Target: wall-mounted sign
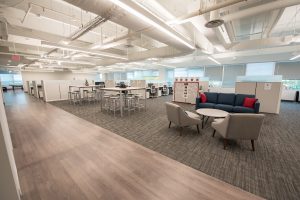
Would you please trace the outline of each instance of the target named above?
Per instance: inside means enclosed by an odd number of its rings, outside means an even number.
[[[272,83],[265,83],[264,86],[264,90],[271,90],[272,86]]]

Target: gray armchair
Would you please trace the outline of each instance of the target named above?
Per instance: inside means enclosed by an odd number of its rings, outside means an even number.
[[[184,111],[181,107],[173,103],[167,102],[166,101],[166,106],[167,116],[170,123],[169,124],[169,128],[170,128],[172,123],[173,123],[180,127],[180,135],[182,135],[183,126],[184,127],[189,126],[196,125],[198,133],[199,133],[199,124],[203,123],[199,115],[196,114],[188,111]]]
[[[215,119],[212,123],[212,127],[215,129],[213,133],[213,137],[214,137],[216,130],[224,139],[224,149],[226,149],[228,139],[234,139],[251,140],[252,148],[253,152],[255,149],[254,144],[254,140],[257,140],[263,123],[264,115],[262,114],[230,114],[223,119]]]

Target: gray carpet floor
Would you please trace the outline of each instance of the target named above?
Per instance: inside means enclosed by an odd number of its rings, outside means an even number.
[[[300,199],[300,103],[283,102],[281,105],[281,110],[279,115],[271,114],[267,114],[262,129],[260,136],[256,144],[256,152],[251,151],[251,145],[250,141],[230,141],[227,150],[223,150],[223,144],[220,136],[211,137],[213,131],[209,121],[205,128],[201,130],[200,134],[197,133],[196,127],[189,127],[184,129],[182,136],[179,136],[179,129],[172,125],[169,130],[166,114],[164,102],[172,100],[170,96],[147,100],[147,112],[142,111],[133,113],[129,117],[127,114],[122,119],[119,115],[115,117],[111,114],[100,111],[100,104],[71,105],[66,101],[52,102],[52,104],[79,117],[98,125],[126,138],[198,170],[255,194],[264,198],[277,200],[290,199]],[[187,110],[194,111],[194,106],[187,104],[178,104]]]

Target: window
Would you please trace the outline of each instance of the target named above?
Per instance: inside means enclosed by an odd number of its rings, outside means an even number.
[[[188,77],[204,77],[204,70],[201,68],[191,68],[193,69],[188,69]]]
[[[0,74],[1,83],[3,86],[7,86],[14,83],[18,84],[22,84],[22,78],[21,74]]]
[[[159,71],[157,70],[144,70],[146,71],[135,70],[137,71],[127,72],[127,80],[154,80],[158,78],[159,76]]]
[[[300,90],[300,80],[282,80],[283,84],[283,88],[289,90]]]
[[[255,76],[270,75],[274,75],[275,66],[275,62],[270,62],[266,63],[251,63],[247,64],[246,71],[246,76]]]
[[[187,69],[185,68],[176,68],[174,71],[174,76],[177,77],[187,77],[188,76]]]
[[[166,73],[166,78],[167,82],[173,82],[174,80],[174,70],[167,70]]]

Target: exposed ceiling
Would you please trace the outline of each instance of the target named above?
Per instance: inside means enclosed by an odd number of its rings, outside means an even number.
[[[164,67],[171,68],[179,67],[210,66],[219,64],[229,64],[253,62],[286,61],[300,54],[300,0],[194,0],[91,0],[87,1],[75,0],[0,0],[0,68],[11,70],[67,70],[97,72],[105,72],[151,69]],[[213,28],[208,28],[204,25],[217,20],[225,23]]]

